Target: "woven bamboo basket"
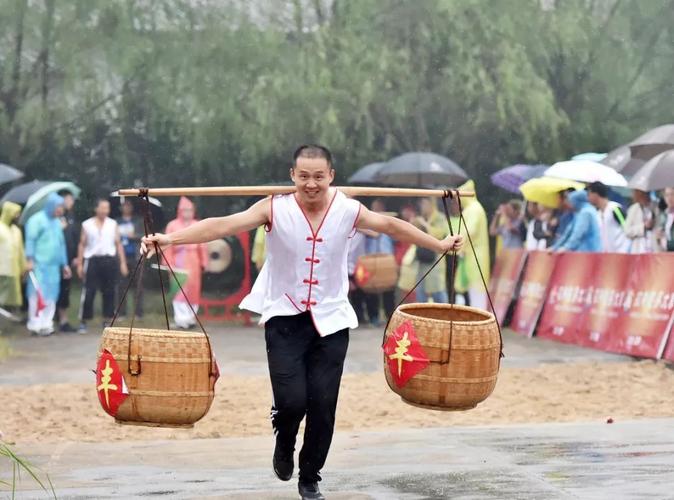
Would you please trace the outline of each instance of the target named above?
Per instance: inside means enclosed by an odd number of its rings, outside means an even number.
[[[501,343],[500,334],[494,315],[484,310],[460,305],[411,303],[402,305],[394,312],[385,334],[386,338],[404,322],[411,321],[418,339],[431,363],[415,375],[402,387],[397,387],[393,381],[385,355],[384,360],[385,374],[389,387],[410,405],[439,410],[465,410],[473,408],[492,393],[496,384],[500,361]]]
[[[399,267],[393,254],[371,254],[359,257],[358,262],[358,266],[362,266],[369,276],[366,280],[360,282],[356,276],[356,281],[359,287],[364,291],[368,293],[377,293],[392,290],[396,287],[399,273]]]
[[[214,399],[215,372],[207,337],[201,332],[182,332],[154,329],[133,329],[129,358],[129,328],[119,327],[104,328],[98,355],[100,360],[102,350],[106,349],[111,352],[118,364],[130,394],[119,408],[115,418],[118,423],[153,426],[180,427],[191,427],[207,413]]]

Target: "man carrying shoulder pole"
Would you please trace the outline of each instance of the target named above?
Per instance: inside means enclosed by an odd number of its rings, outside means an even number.
[[[265,198],[242,212],[223,217],[208,218],[169,235],[157,234],[142,238],[142,250],[152,256],[154,243],[163,248],[174,245],[203,243],[266,225],[267,258],[251,292],[241,303],[241,307],[260,314],[264,329],[273,396],[271,415],[276,441],[273,462],[274,471],[280,480],[289,481],[293,475],[296,437],[302,419],[306,417],[303,446],[299,454],[299,494],[302,499],[324,499],[319,489],[320,472],[326,460],[333,434],[337,401],[350,330],[358,326],[357,317],[347,298],[349,286],[347,265],[348,241],[356,230],[369,230],[388,235],[397,241],[412,243],[439,253],[460,249],[464,242],[462,236],[450,236],[439,240],[404,221],[371,211],[330,185],[335,177],[330,150],[320,145],[302,145],[295,152],[289,173],[297,192]]]

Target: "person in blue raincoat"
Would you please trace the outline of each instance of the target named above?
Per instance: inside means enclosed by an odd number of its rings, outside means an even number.
[[[44,209],[29,218],[25,227],[25,254],[27,262],[27,270],[32,272],[32,276],[27,282],[27,294],[29,305],[27,328],[34,334],[43,335],[51,335],[54,331],[53,320],[60,289],[61,276],[67,279],[71,276],[71,271],[68,265],[65,239],[60,218],[63,214],[64,199],[54,192],[48,196]]]
[[[598,216],[596,209],[589,203],[587,190],[579,190],[569,193],[567,199],[574,213],[573,219],[562,235],[555,243],[552,247],[552,251],[558,251],[597,252],[601,251],[601,243],[600,228]]]

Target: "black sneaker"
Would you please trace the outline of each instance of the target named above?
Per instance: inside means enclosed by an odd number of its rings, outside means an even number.
[[[298,488],[299,496],[301,500],[325,500],[325,498],[320,491],[317,482],[310,483],[298,482]]]
[[[75,333],[76,329],[71,325],[67,322],[66,322],[59,325],[59,332],[64,333]]]
[[[283,481],[287,481],[291,479],[293,472],[294,465],[293,456],[293,451],[287,452],[277,443],[274,451],[273,460],[273,466],[274,472],[279,479]]]

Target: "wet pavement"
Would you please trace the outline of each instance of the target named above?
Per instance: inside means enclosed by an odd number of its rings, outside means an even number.
[[[541,424],[521,426],[389,430],[385,432],[336,433],[321,487],[331,500],[481,499],[674,499],[674,419],[652,419],[628,422],[572,424]],[[215,498],[248,500],[297,498],[295,482],[278,482],[271,470],[272,435],[264,437],[170,441],[17,445],[17,451],[49,474],[61,499],[137,499],[154,498],[187,499]],[[14,357],[0,364],[0,404],[3,385],[46,383],[91,383],[99,335],[57,335],[47,338],[10,336]],[[503,366],[526,367],[540,364],[591,361],[626,361],[630,358],[539,339],[527,339],[505,331]],[[216,355],[229,355],[229,362],[221,368],[224,374],[262,375],[267,373],[263,336],[261,328],[215,327],[209,328]],[[381,330],[364,328],[352,333],[345,371],[353,373],[381,370],[380,344]],[[25,479],[17,499],[49,498]],[[0,480],[11,473],[0,464]],[[10,495],[0,487],[0,500]]]
[[[447,428],[337,434],[321,485],[328,499],[337,500],[377,499],[381,500],[462,499],[674,499],[674,419],[652,419],[617,423],[555,424],[451,429]],[[274,478],[270,466],[272,437],[207,440],[102,443],[92,444],[74,443],[17,447],[43,469],[50,471],[59,499],[136,499],[155,498],[188,499],[215,498],[248,500],[297,498],[295,481],[283,483]],[[16,498],[46,498],[44,493],[23,490]]]
[[[0,363],[0,385],[7,384],[25,385],[47,383],[89,383],[93,380],[91,371],[94,367],[100,334],[90,333],[86,335],[68,334],[56,334],[47,338],[25,335],[18,335],[9,337],[11,347],[15,355],[8,360]],[[521,337],[509,331],[504,331],[504,367],[527,367],[547,363],[556,363],[588,361],[625,361],[626,357],[543,339]],[[208,327],[216,356],[222,359],[228,358],[228,362],[220,367],[223,374],[251,375],[267,375],[267,369],[263,330],[259,327]],[[352,331],[345,369],[346,373],[375,372],[381,370],[381,341],[382,329],[360,328]]]

